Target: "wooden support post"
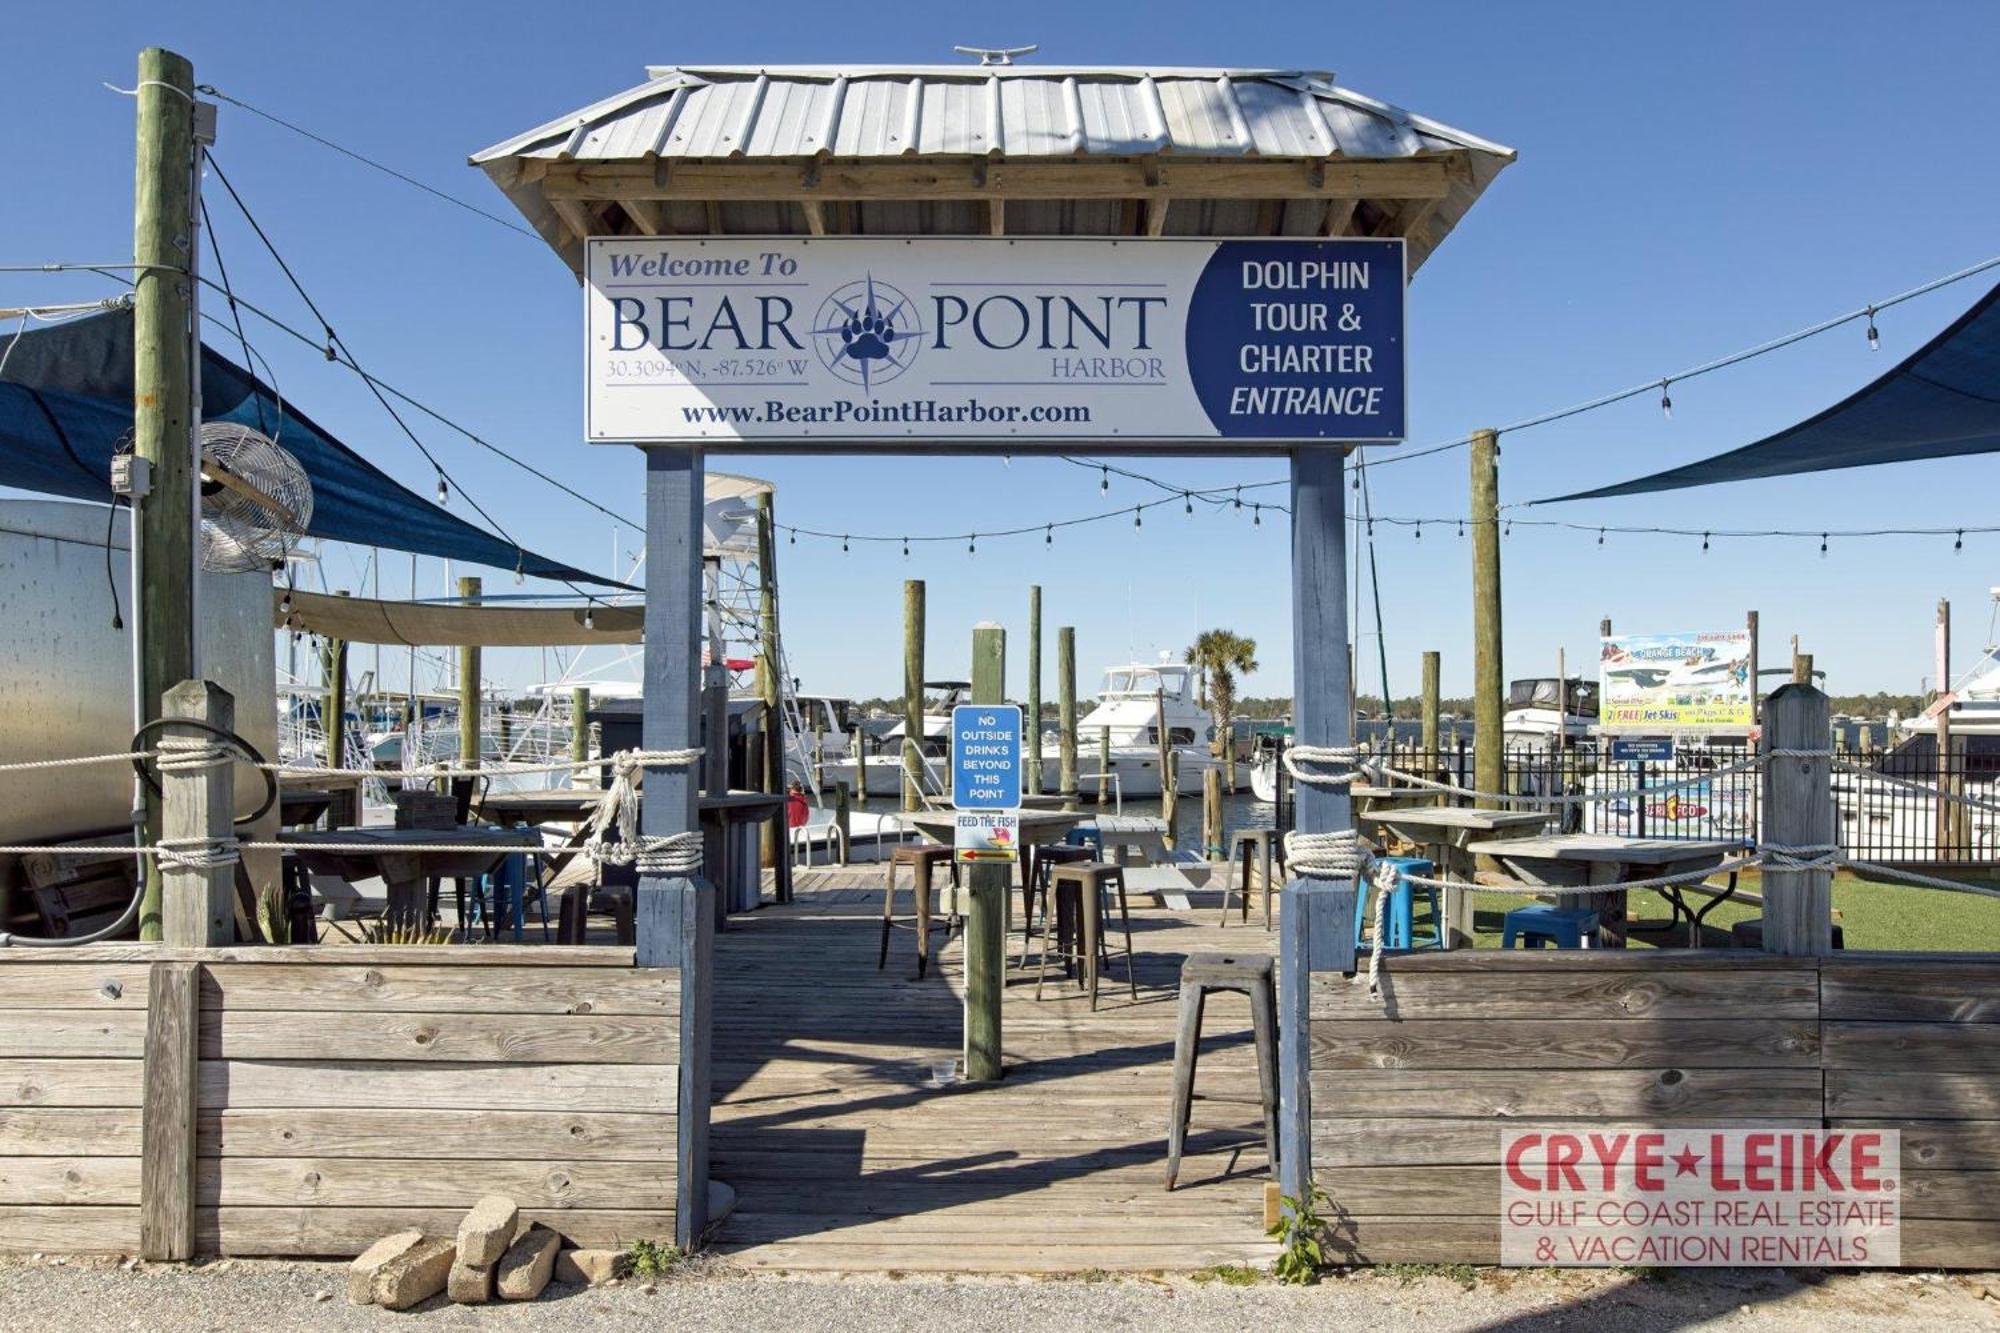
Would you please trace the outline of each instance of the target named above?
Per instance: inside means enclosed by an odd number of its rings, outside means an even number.
[[[649,751],[692,748],[697,725],[698,650],[705,466],[698,449],[656,446],[647,450],[647,568],[645,616],[643,744]],[[686,1250],[698,1242],[708,1223],[710,1057],[715,891],[703,875],[671,876],[641,871],[636,900],[636,964],[642,967],[678,967],[681,982],[676,1243]],[[697,771],[691,766],[647,767],[644,778],[640,831],[648,837],[662,837],[698,830]]]
[[[1005,980],[1006,917],[1013,873],[1005,862],[973,864],[964,868],[971,902],[966,912],[964,1061],[966,1080],[974,1082],[995,1081],[1002,1075],[1002,1014]],[[1005,631],[1001,626],[988,623],[974,627],[972,645],[971,702],[978,704],[1005,703]]]
[[[479,768],[482,760],[481,649],[474,644],[459,647],[458,677],[459,711],[458,723],[459,759],[458,768]],[[476,605],[482,595],[482,582],[479,577],[467,577],[458,579],[458,590],[461,602],[466,605]]]
[[[1058,701],[1059,709],[1059,781],[1065,812],[1078,810],[1078,774],[1076,716],[1075,641],[1073,627],[1064,626],[1057,630]]]
[[[327,639],[323,657],[325,689],[322,706],[323,712],[322,723],[326,738],[326,765],[330,768],[346,767],[344,741],[344,720],[348,704],[348,644],[343,639]],[[339,590],[337,596],[349,596],[348,590]]]
[[[183,1261],[193,1256],[195,1239],[195,1202],[199,965],[191,962],[154,962],[149,968],[147,1024],[143,1083],[139,1236],[141,1258],[150,1261]]]
[[[1440,762],[1440,699],[1441,654],[1435,650],[1427,650],[1422,655],[1422,673],[1420,715],[1420,747],[1426,769],[1425,776],[1435,779]]]
[[[1935,767],[1936,789],[1933,830],[1933,849],[1939,858],[1948,859],[1953,855],[1955,814],[1957,808],[1951,799],[1956,757],[1963,754],[1962,739],[1954,737],[1949,705],[1939,709],[1935,723]]]
[[[1178,825],[1177,794],[1174,785],[1174,776],[1171,766],[1171,749],[1164,707],[1164,688],[1156,690],[1156,737],[1163,816],[1165,823],[1165,845],[1170,855],[1177,844]]]
[[[923,580],[906,580],[904,587],[904,737],[901,748],[903,810],[914,811],[923,808],[922,794],[924,725],[925,587]]]
[[[1350,656],[1347,636],[1345,510],[1342,450],[1325,447],[1301,447],[1291,454],[1293,654],[1296,745],[1311,747],[1348,747],[1354,742],[1349,708]],[[1279,945],[1280,1147],[1278,1173],[1283,1194],[1304,1198],[1312,1153],[1308,979],[1313,971],[1351,972],[1354,968],[1353,926],[1354,885],[1327,879],[1293,878],[1282,890]],[[1296,828],[1303,833],[1325,833],[1354,827],[1347,786],[1300,783],[1295,792]]]
[[[1503,713],[1505,693],[1502,639],[1501,575],[1497,466],[1498,434],[1491,429],[1475,431],[1470,440],[1470,522],[1473,552],[1474,675],[1475,756],[1474,785],[1480,791],[1498,793],[1503,781]]]
[[[133,453],[152,465],[151,492],[138,503],[132,539],[138,559],[138,587],[134,590],[139,706],[146,721],[158,719],[166,690],[196,675],[195,561],[198,506],[195,459],[198,406],[192,401],[193,193],[196,170],[193,72],[186,58],[158,47],[140,52],[136,96],[137,143],[134,196]],[[140,912],[140,935],[143,940],[161,939],[161,877],[156,864],[148,862]],[[158,799],[146,793],[146,840],[155,841],[162,828]]]
[[[851,800],[849,783],[844,780],[835,783],[835,799],[834,822],[838,830],[836,851],[841,865],[848,865],[851,830]]]
[[[1794,683],[1781,687],[1766,700],[1764,738],[1767,756],[1764,779],[1765,844],[1798,849],[1793,855],[1807,861],[1835,843],[1835,807],[1831,792],[1830,757],[1782,757],[1775,752],[1787,750],[1822,752],[1830,745],[1830,700],[1811,684]],[[1823,956],[1831,952],[1831,870],[1782,869],[1767,863],[1761,872],[1764,897],[1763,951],[1794,956]]]
[[[865,802],[868,792],[867,756],[865,747],[866,733],[864,728],[857,726],[852,731],[852,748],[855,769],[854,790],[857,797]]]
[[[782,652],[780,643],[774,502],[772,493],[767,490],[755,495],[759,584],[759,643],[755,683],[764,714],[760,736],[762,760],[760,789],[768,795],[785,791],[784,722],[781,699]],[[783,821],[767,820],[760,825],[760,865],[776,868],[785,854]],[[781,874],[778,879],[782,889],[787,879]]]
[[[1793,656],[1793,683],[1811,685],[1814,672],[1814,658],[1812,654],[1795,652]]]
[[[1221,771],[1211,766],[1203,772],[1203,845],[1205,858],[1211,861],[1220,861],[1226,855],[1222,782]]]
[[[180,866],[162,863],[162,938],[168,946],[190,948],[226,946],[234,942],[234,865]],[[233,837],[233,772],[228,762],[182,770],[165,761],[159,766],[163,791],[163,840],[187,850],[230,845]],[[229,731],[235,726],[233,696],[211,681],[184,681],[168,691],[163,701],[164,718],[187,718]],[[191,737],[206,744],[214,739],[206,732],[168,727],[164,737]]]
[[[703,558],[702,587],[707,643],[707,662],[702,671],[702,791],[711,796],[727,795],[730,785],[731,740],[729,730],[727,646],[720,594],[720,559]],[[721,827],[709,831],[713,857],[719,858],[721,839],[726,835]],[[720,897],[717,910],[723,910]]]
[[[1028,639],[1026,653],[1027,685],[1023,739],[1025,747],[1024,792],[1038,796],[1043,789],[1041,742],[1041,711],[1042,705],[1041,682],[1041,629],[1042,589],[1038,584],[1029,587]]]
[[[1760,615],[1758,611],[1752,610],[1746,613],[1746,626],[1748,637],[1748,657],[1747,668],[1752,709],[1751,715],[1752,725],[1756,726],[1761,722],[1763,694],[1759,676],[1760,668]],[[1608,620],[1604,623],[1607,638],[1609,624]]]
[[[587,688],[578,687],[571,690],[572,733],[570,739],[570,758],[572,763],[581,764],[590,759],[590,726],[588,717],[591,707],[591,691]],[[570,786],[583,786],[584,771],[580,769],[571,773]]]

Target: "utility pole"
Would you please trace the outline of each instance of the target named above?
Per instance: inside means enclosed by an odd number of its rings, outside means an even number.
[[[906,580],[904,588],[904,736],[901,755],[903,801],[902,809],[913,812],[922,808],[922,779],[925,761],[921,751],[924,738],[923,689],[925,634],[925,583],[921,580]]]
[[[1490,428],[1473,432],[1470,453],[1470,520],[1473,541],[1475,789],[1496,794],[1503,785],[1502,720],[1504,693],[1502,635],[1500,540],[1497,469],[1498,433]]]
[[[1065,626],[1058,629],[1057,640],[1059,708],[1059,785],[1065,811],[1076,811],[1078,807],[1078,783],[1075,648],[1074,627]]]
[[[481,649],[472,643],[459,648],[459,768],[480,768],[481,756]],[[478,603],[482,593],[482,579],[463,575],[458,581],[459,596],[463,604],[470,606]]]
[[[195,571],[198,501],[196,450],[200,414],[193,394],[194,204],[198,157],[192,63],[162,48],[146,48],[138,59],[134,239],[134,455],[151,466],[150,490],[138,502],[132,527],[139,586],[135,591],[139,712],[147,723],[161,718],[165,691],[195,676]],[[147,859],[140,913],[140,939],[162,939],[162,882],[157,860]],[[149,791],[144,798],[144,840],[155,844],[163,832],[160,798]]]

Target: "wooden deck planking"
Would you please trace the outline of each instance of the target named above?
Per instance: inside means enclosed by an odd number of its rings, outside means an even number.
[[[1140,998],[1134,1003],[1115,959],[1101,983],[1099,1011],[1052,971],[1041,1003],[1034,999],[1034,969],[1010,969],[1004,1020],[1005,1078],[996,1085],[936,1084],[937,1066],[954,1073],[962,1036],[960,943],[935,936],[930,976],[917,982],[913,933],[894,932],[888,969],[878,972],[881,868],[799,873],[794,903],[735,918],[718,938],[713,1067],[713,1176],[738,1191],[738,1208],[714,1233],[717,1249],[755,1268],[926,1271],[1143,1271],[1268,1261],[1274,1251],[1262,1232],[1265,1162],[1247,1001],[1230,994],[1211,999],[1182,1186],[1163,1189],[1166,1128],[1180,961],[1189,951],[1272,950],[1276,939],[1257,925],[1217,928],[1214,908],[1176,913],[1139,898],[1132,903]]]

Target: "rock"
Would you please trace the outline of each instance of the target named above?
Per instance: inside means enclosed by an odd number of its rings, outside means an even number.
[[[426,1239],[383,1264],[373,1277],[372,1292],[375,1303],[391,1311],[408,1309],[443,1291],[456,1256],[456,1246],[450,1239]]]
[[[411,1229],[392,1234],[379,1240],[354,1260],[348,1272],[347,1291],[349,1302],[366,1306],[373,1302],[373,1281],[376,1274],[384,1264],[403,1254],[423,1240],[421,1230]]]
[[[575,1249],[561,1251],[557,1257],[554,1272],[554,1280],[571,1285],[599,1286],[624,1276],[628,1266],[625,1251],[609,1249]]]
[[[464,1304],[489,1304],[494,1298],[496,1269],[491,1265],[474,1265],[466,1263],[462,1249],[451,1266],[446,1283],[446,1293],[453,1302]]]
[[[535,1224],[509,1247],[498,1263],[497,1290],[502,1299],[519,1301],[535,1299],[550,1280],[561,1242],[560,1235],[549,1229]]]
[[[496,1263],[514,1240],[519,1220],[518,1208],[514,1201],[506,1196],[488,1195],[477,1201],[461,1221],[457,1235],[457,1247],[460,1261],[470,1266],[489,1267]]]

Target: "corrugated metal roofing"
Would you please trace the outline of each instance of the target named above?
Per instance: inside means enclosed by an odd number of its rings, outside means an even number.
[[[1170,235],[1321,235],[1337,225],[1410,237],[1410,270],[1419,267],[1515,155],[1513,150],[1338,86],[1329,73],[1295,70],[1019,66],[778,66],[651,67],[646,82],[486,149],[472,157],[573,268],[581,262],[575,235],[551,202],[542,178],[562,171],[652,163],[656,175],[677,164],[893,163],[906,160],[1056,162],[1438,162],[1448,169],[1445,195],[1402,217],[1405,199],[1369,197],[1359,208],[1314,191],[1245,189],[1241,195],[1172,194],[1172,170],[1162,190],[1135,191],[1161,204],[1160,229]],[[827,227],[865,234],[987,234],[997,213],[1009,234],[1131,235],[1135,200],[1116,198],[973,198],[941,189],[936,197],[855,200]],[[809,230],[804,188],[798,198],[663,196],[640,207],[660,229],[673,234],[791,234]],[[618,231],[620,216],[601,212],[588,225]],[[576,218],[576,194],[559,201]]]
[[[1021,65],[905,68],[753,67],[655,68],[645,83],[475,154],[480,165],[512,157],[607,162],[652,157],[701,159],[833,157],[862,160],[912,155],[1040,157],[1180,155],[1214,158],[1245,156],[1384,159],[1466,151],[1512,160],[1513,151],[1337,86],[1329,75],[1304,71],[1072,68]]]

